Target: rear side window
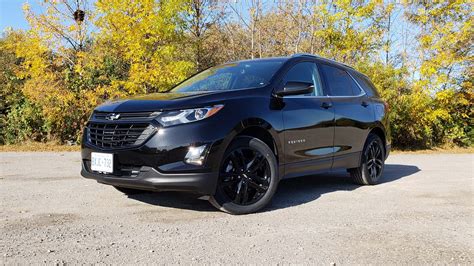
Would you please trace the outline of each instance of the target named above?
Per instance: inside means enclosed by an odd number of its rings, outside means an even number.
[[[348,73],[344,70],[334,67],[328,65],[322,64],[321,69],[326,81],[331,96],[355,96],[361,94],[361,90],[356,83]]]
[[[371,96],[380,97],[380,96],[376,88],[369,78],[365,76],[358,73],[354,73],[354,75],[353,75],[356,80],[362,87],[369,96]]]

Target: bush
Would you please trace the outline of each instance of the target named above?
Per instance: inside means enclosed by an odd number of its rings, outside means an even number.
[[[12,106],[6,117],[6,125],[3,131],[5,143],[10,144],[21,142],[26,140],[43,141],[47,140],[49,129],[43,119],[41,109],[31,103],[26,99]]]

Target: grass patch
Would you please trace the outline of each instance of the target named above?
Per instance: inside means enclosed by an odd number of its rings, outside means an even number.
[[[80,145],[65,145],[56,143],[28,142],[16,144],[8,145],[0,145],[0,152],[48,152],[50,151],[55,152],[76,151],[80,151]]]
[[[450,153],[451,154],[459,154],[474,153],[474,146],[470,146],[472,147],[436,147],[429,149],[406,149],[404,150],[394,149],[390,152],[393,154],[439,154],[441,153],[446,154]]]

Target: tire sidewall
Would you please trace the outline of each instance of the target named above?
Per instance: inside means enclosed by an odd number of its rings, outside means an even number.
[[[365,145],[361,164],[362,168],[362,179],[363,177],[365,183],[372,185],[377,184],[381,178],[382,174],[383,175],[385,163],[385,152],[382,141],[379,136],[378,136],[374,134],[370,134]],[[368,149],[374,141],[375,142],[379,145],[382,155],[382,166],[381,173],[375,180],[371,178],[368,170],[367,165]]]
[[[278,171],[278,166],[276,158],[271,149],[262,141],[256,138],[245,136],[235,139],[227,149],[220,164],[219,171],[222,164],[229,154],[237,148],[248,147],[255,149],[265,156],[270,167],[271,177],[269,188],[263,197],[255,203],[245,206],[236,204],[232,202],[228,202],[228,197],[222,193],[225,193],[219,190],[219,185],[216,189],[215,195],[211,198],[220,210],[233,214],[242,214],[255,212],[266,206],[271,200],[277,188],[279,182]]]

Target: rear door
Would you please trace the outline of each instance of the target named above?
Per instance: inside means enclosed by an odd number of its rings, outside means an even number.
[[[284,97],[283,117],[285,131],[284,135],[285,143],[285,170],[286,176],[299,175],[325,169],[329,169],[332,164],[334,129],[334,111],[331,104],[331,101],[323,88],[319,72],[316,63],[311,61],[298,62],[292,67],[288,71],[284,77],[282,84],[286,84],[286,82],[301,82],[312,83],[315,88],[314,92],[308,95],[288,96]]]
[[[329,91],[335,114],[334,151],[334,159],[333,168],[347,168],[358,167],[360,155],[363,149],[369,129],[374,120],[374,114],[371,103],[366,94],[360,87],[349,73],[343,68],[338,66],[325,63],[321,63],[319,66],[323,75],[325,84]]]

